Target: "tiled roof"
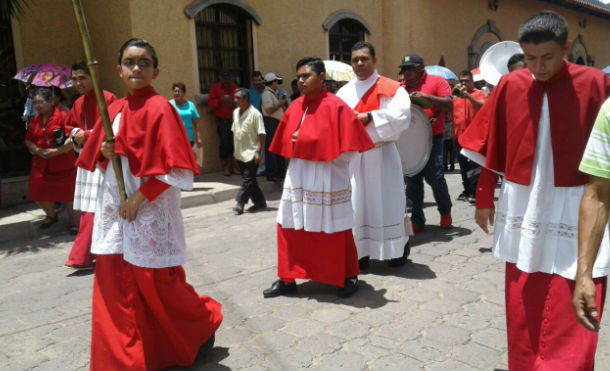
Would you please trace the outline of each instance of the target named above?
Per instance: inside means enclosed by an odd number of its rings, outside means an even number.
[[[541,0],[547,2],[556,4],[564,7],[591,14],[602,17],[603,18],[610,19],[610,6],[605,4],[598,0]]]

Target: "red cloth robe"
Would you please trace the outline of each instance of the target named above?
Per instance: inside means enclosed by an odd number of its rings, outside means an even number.
[[[312,99],[303,95],[290,104],[281,120],[269,150],[286,158],[298,158],[310,161],[331,161],[340,156],[343,152],[354,151],[366,151],[374,146],[362,124],[347,104],[333,94],[324,90]],[[292,135],[297,129],[299,132],[296,143],[292,144]],[[307,108],[307,114],[301,125],[301,120]]]
[[[291,104],[283,116],[270,147],[271,151],[287,158],[297,158],[310,161],[331,161],[339,157],[343,152],[354,151],[366,151],[374,146],[362,124],[350,108],[339,98],[325,90],[311,99],[305,96],[300,97]],[[357,252],[351,229],[334,233],[312,232],[283,228],[278,224],[277,232],[278,252],[278,275],[283,281],[290,282],[296,278],[306,279],[342,287],[346,277],[356,277],[359,273]],[[296,143],[292,144],[292,134],[299,129]],[[301,120],[307,108],[307,113],[301,125]]]
[[[168,174],[172,168],[179,168],[193,171],[194,175],[198,175],[199,171],[195,161],[185,129],[177,112],[165,98],[157,93],[153,88],[149,87],[119,100],[112,104],[108,109],[111,123],[119,112],[121,112],[121,123],[115,141],[115,153],[128,158],[130,170],[135,176],[140,177]],[[89,140],[91,142],[81,153],[77,165],[90,171],[94,169],[100,157],[100,147],[106,137],[99,119]],[[103,168],[107,165],[107,161],[101,160]]]
[[[199,349],[214,333],[222,321],[221,305],[208,296],[199,296],[186,281],[182,266],[162,268],[145,268],[136,266],[125,261],[122,254],[97,255],[92,305],[92,332],[90,370],[158,370],[173,366],[187,366],[193,364]],[[159,95],[150,87],[118,100],[109,107],[109,114],[112,121],[121,111],[121,123],[115,142],[115,152],[128,159],[130,172],[139,177],[152,177],[139,188],[148,200],[152,200],[170,186],[152,176],[170,173],[172,168],[180,168],[198,172],[185,129],[177,112],[165,98]],[[99,119],[78,161],[79,166],[92,171],[100,159],[100,147],[105,136]],[[107,161],[101,161],[102,165],[107,165]]]
[[[460,145],[469,150],[477,152],[486,157],[486,168],[505,174],[506,179],[517,184],[529,185],[532,172],[543,95],[547,93],[551,126],[551,143],[553,151],[555,186],[564,187],[584,185],[588,182],[588,176],[578,171],[578,166],[599,109],[610,93],[610,81],[604,73],[595,69],[565,62],[564,68],[548,81],[542,82],[534,80],[529,70],[525,69],[513,72],[503,77],[471,124],[459,139]],[[493,191],[497,182],[498,176],[492,172],[483,170],[477,188],[477,206],[486,207],[493,207]]]
[[[93,223],[94,214],[89,212],[81,212],[81,215],[78,232],[66,263],[68,265],[73,265],[86,266],[91,264],[93,260],[93,256],[90,252]],[[85,137],[85,143],[93,131],[96,122],[100,116],[98,107],[94,92],[93,90],[88,93],[79,97],[74,103],[70,115],[70,126],[82,129]],[[107,91],[103,91],[106,107],[118,99],[115,95]]]
[[[59,202],[73,202],[76,175],[75,156],[73,150],[69,152],[46,160],[39,156],[33,155],[30,175],[28,184],[29,190],[29,198],[34,201]],[[45,125],[42,121],[41,114],[37,114],[31,121],[25,139],[33,143],[38,147],[47,149],[56,148],[54,140],[54,130],[63,130],[66,136],[69,136],[70,130],[68,123],[68,115],[64,112],[54,108]]]

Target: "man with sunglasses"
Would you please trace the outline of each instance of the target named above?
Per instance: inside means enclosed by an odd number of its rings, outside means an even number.
[[[426,74],[423,58],[417,54],[411,54],[404,57],[399,67],[405,79],[403,85],[410,95],[412,102],[421,106],[431,121],[432,127],[433,144],[428,162],[423,170],[417,174],[407,178],[407,196],[412,206],[412,225],[414,233],[424,232],[425,218],[423,211],[423,200],[424,194],[423,179],[431,186],[441,216],[440,223],[441,228],[446,229],[450,228],[452,223],[451,210],[452,204],[449,196],[447,184],[444,176],[443,153],[443,135],[445,128],[445,114],[452,111],[451,87],[442,77]]]

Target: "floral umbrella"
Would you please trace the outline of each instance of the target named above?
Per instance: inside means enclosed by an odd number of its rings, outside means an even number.
[[[324,61],[326,72],[326,80],[343,81],[349,81],[354,80],[356,76],[353,70],[351,65],[339,61],[331,60],[326,60]]]
[[[72,87],[71,75],[71,71],[69,67],[65,65],[52,63],[47,63],[45,64],[36,64],[27,66],[20,70],[13,78],[28,84],[47,87],[56,86],[62,89]]]

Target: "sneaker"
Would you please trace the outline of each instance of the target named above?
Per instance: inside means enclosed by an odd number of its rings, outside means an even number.
[[[413,222],[412,223],[412,227],[413,233],[414,235],[423,232],[425,232],[425,228],[418,225]]]
[[[476,197],[473,195],[469,195],[467,199],[469,203],[474,204],[476,203]]]
[[[440,226],[441,228],[446,229],[450,228],[452,224],[452,220],[451,213],[446,213],[448,214],[443,214],[441,215]]]
[[[237,203],[232,209],[235,215],[239,215],[243,214],[244,208],[245,207],[241,204]]]
[[[457,198],[457,200],[462,201],[466,201],[468,200],[468,196],[465,191],[461,193]]]

